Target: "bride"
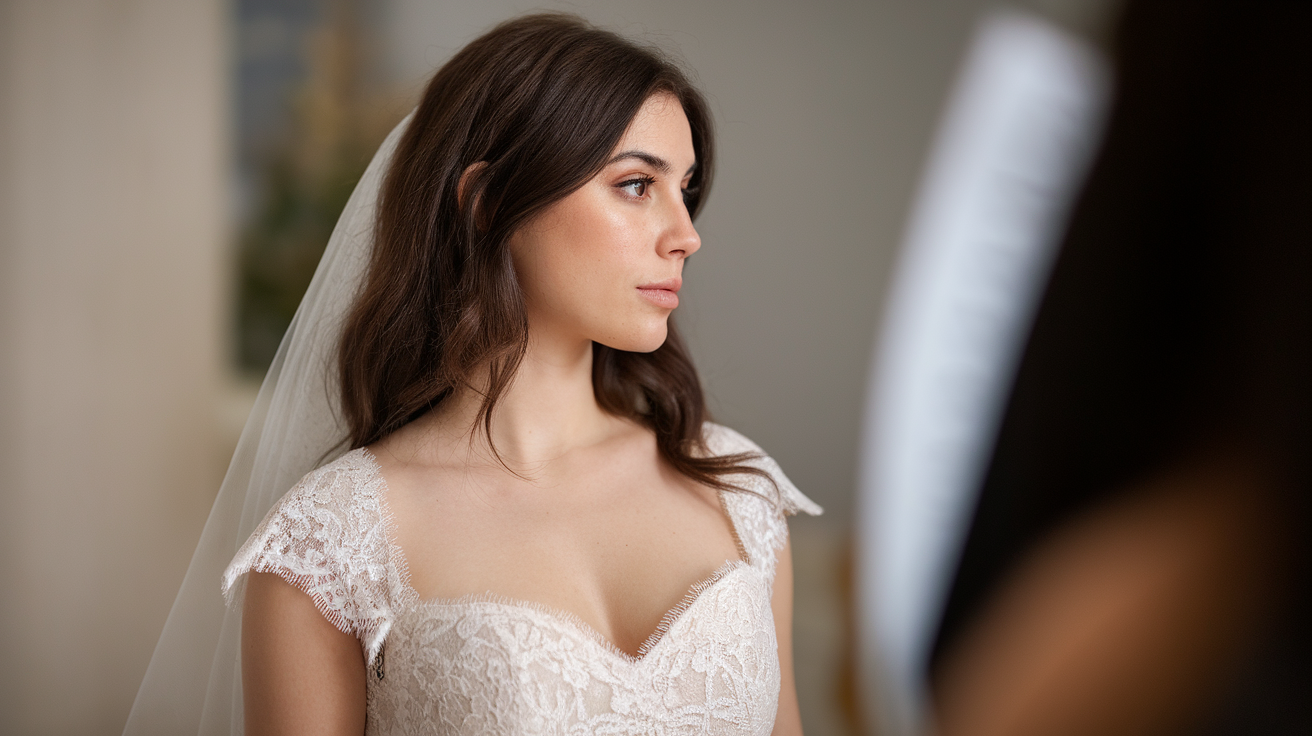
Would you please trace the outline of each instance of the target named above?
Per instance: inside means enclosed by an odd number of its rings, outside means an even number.
[[[697,375],[672,322],[685,262],[702,245],[692,221],[706,198],[713,169],[712,131],[706,104],[680,71],[654,52],[565,15],[534,15],[506,22],[468,45],[435,75],[415,112],[386,141],[346,209],[261,397],[136,703],[128,731],[150,731],[157,707],[192,708],[204,731],[260,734],[801,733],[791,662],[791,566],[784,513],[820,512],[752,442],[707,418]],[[227,616],[215,630],[205,694],[168,700],[168,668],[183,660],[184,640],[191,577],[221,553],[228,538]],[[267,489],[300,462],[303,477],[279,498]]]

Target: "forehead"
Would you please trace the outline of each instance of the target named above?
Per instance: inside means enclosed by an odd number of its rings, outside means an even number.
[[[649,97],[639,110],[618,143],[615,150],[640,150],[657,155],[668,160],[681,170],[695,163],[690,124],[680,102],[672,95],[663,93]]]

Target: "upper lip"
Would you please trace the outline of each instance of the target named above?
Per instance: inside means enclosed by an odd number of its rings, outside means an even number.
[[[680,278],[676,277],[662,281],[642,285],[636,288],[642,289],[659,290],[667,290],[676,293],[680,290],[682,282]]]

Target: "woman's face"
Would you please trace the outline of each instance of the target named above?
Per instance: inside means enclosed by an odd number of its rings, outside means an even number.
[[[576,191],[546,210],[512,237],[509,245],[519,281],[526,297],[531,339],[591,340],[624,351],[649,352],[661,346],[666,338],[668,316],[677,305],[684,260],[701,246],[684,202],[684,193],[696,164],[689,123],[676,97],[660,93],[648,99],[636,115],[602,171]]]

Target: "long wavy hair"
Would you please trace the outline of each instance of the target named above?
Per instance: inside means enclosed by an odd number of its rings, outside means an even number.
[[[596,176],[645,101],[656,93],[677,97],[690,124],[697,164],[684,201],[694,219],[705,201],[715,168],[712,123],[705,101],[680,70],[655,49],[645,48],[569,15],[538,14],[507,21],[466,46],[435,74],[398,146],[380,193],[373,254],[365,283],[345,321],[338,358],[341,404],[352,449],[376,442],[430,410],[464,387],[483,394],[478,422],[490,442],[492,409],[507,389],[527,348],[528,328],[525,305],[507,244],[513,232]],[[712,456],[703,439],[703,421],[709,418],[700,382],[685,346],[672,321],[664,344],[651,353],[629,352],[594,343],[592,381],[597,402],[606,412],[633,420],[654,431],[661,457],[684,476],[718,489],[741,491],[722,477],[731,474],[769,475],[746,464],[752,454]]]

